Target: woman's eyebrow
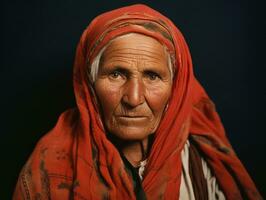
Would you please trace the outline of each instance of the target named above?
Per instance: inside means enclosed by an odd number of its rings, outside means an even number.
[[[130,70],[125,67],[118,65],[110,67],[108,67],[108,66],[104,68],[104,71],[113,72],[114,71],[118,71],[123,74],[130,74]]]
[[[158,67],[150,66],[148,66],[144,68],[143,71],[144,72],[154,72],[162,74],[168,73],[167,72],[169,69],[168,68],[164,66]]]

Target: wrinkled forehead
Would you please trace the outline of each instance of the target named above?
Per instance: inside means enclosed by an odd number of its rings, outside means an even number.
[[[160,65],[160,67],[167,67],[170,73],[172,81],[176,70],[173,64],[174,62],[169,53],[167,47],[159,42],[155,39],[151,37],[142,34],[136,33],[129,33],[124,35],[116,37],[112,40],[105,46],[101,50],[98,54],[94,59],[91,65],[87,67],[86,71],[89,78],[90,83],[94,83],[97,77],[98,72],[100,67],[104,63],[113,64],[118,62],[123,63],[123,61],[129,64],[137,63],[143,65]]]
[[[104,48],[102,52],[101,60],[104,60],[104,58],[111,58],[115,55],[118,59],[123,56],[129,59],[133,58],[131,59],[139,58],[144,61],[148,59],[153,60],[151,59],[158,60],[168,57],[167,56],[168,54],[167,49],[164,45],[160,43],[155,39],[151,37],[142,34],[134,33],[128,33],[128,34],[120,36],[117,37],[108,43]]]

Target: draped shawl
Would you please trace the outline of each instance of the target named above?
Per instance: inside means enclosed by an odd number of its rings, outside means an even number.
[[[73,78],[77,108],[62,113],[55,127],[40,140],[28,161],[21,172],[13,199],[25,198],[33,199],[135,199],[134,189],[132,179],[126,169],[117,148],[108,139],[90,88],[91,84],[88,79],[89,67],[101,49],[110,41],[118,36],[129,33],[140,33],[154,38],[166,47],[171,56],[175,71],[171,97],[169,101],[168,108],[160,123],[159,127],[154,134],[154,140],[148,157],[148,161],[143,178],[142,186],[148,199],[179,199],[179,192],[181,177],[181,151],[189,137],[192,140],[208,164],[220,187],[227,199],[262,199],[254,184],[233,150],[226,136],[223,126],[212,102],[201,85],[196,79],[193,73],[191,56],[187,45],[180,31],[170,20],[158,12],[144,5],[140,4],[117,9],[100,15],[93,20],[85,30],[82,35],[76,51]]]

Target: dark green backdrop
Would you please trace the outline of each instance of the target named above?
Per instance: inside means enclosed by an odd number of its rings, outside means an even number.
[[[1,1],[1,79],[1,128],[0,133],[1,151],[1,176],[0,199],[10,199],[17,178],[20,170],[32,151],[38,139],[54,126],[60,113],[66,109],[75,106],[75,102],[72,87],[72,67],[75,49],[82,31],[95,16],[105,11],[138,2],[143,2],[158,10],[173,20],[183,33],[190,47],[193,59],[196,76],[204,86],[215,103],[223,121],[229,138],[237,153],[262,193],[265,194],[266,164],[265,147],[266,106],[265,61],[265,17],[263,10],[265,6],[263,1],[239,0],[228,1],[220,0],[184,0],[159,2],[161,1],[122,1],[56,0],[43,0],[20,1]]]

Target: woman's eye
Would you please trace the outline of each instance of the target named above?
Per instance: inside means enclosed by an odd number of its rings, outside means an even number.
[[[160,77],[157,73],[152,72],[148,72],[147,75],[148,78],[153,81],[161,78]]]
[[[114,79],[116,79],[120,77],[121,76],[123,75],[118,71],[114,71],[110,73],[109,76]]]

